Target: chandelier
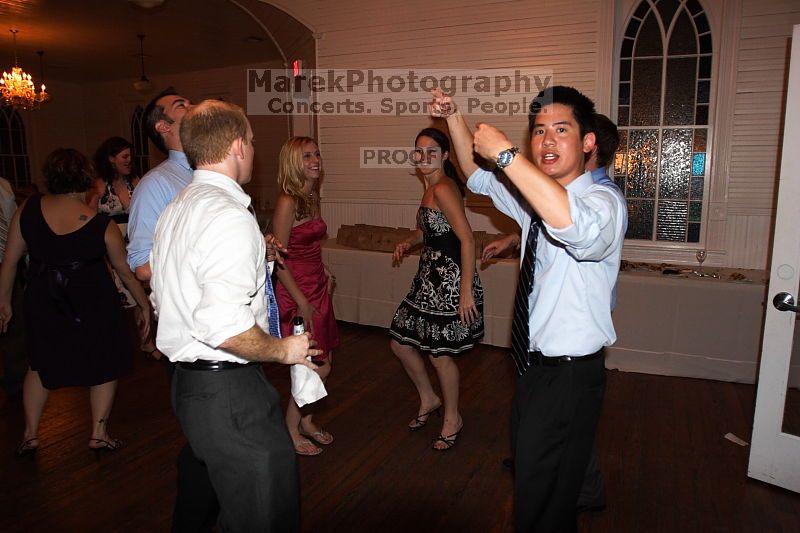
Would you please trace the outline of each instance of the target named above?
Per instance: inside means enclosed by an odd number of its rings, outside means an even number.
[[[14,65],[10,73],[4,71],[0,80],[0,97],[2,104],[22,109],[29,110],[38,108],[40,104],[49,100],[50,96],[47,92],[44,84],[41,85],[41,90],[37,93],[30,74],[26,73],[18,64],[16,42],[16,35],[18,30],[13,29],[9,31],[13,34],[14,50]],[[40,67],[41,69],[43,51],[38,52],[40,59]]]

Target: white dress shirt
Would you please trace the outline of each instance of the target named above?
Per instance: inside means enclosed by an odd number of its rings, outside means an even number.
[[[195,170],[191,183],[167,206],[157,223],[150,260],[152,271],[152,301],[159,319],[156,344],[173,362],[190,362],[199,359],[246,363],[247,361],[217,347],[226,340],[248,330],[255,324],[268,332],[268,313],[265,295],[266,265],[266,247],[255,218],[248,210],[251,199],[233,179],[213,171]]]
[[[624,236],[623,224],[626,216],[626,207],[623,199],[609,187],[594,183],[590,172],[586,172],[566,186],[572,225],[558,230],[544,223],[537,246],[534,285],[529,301],[529,338],[531,351],[540,351],[546,356],[582,356],[591,354],[617,341],[611,317],[611,295],[617,279]],[[527,235],[531,220],[532,208],[506,177],[499,179],[491,172],[479,168],[469,178],[467,184],[470,190],[478,194],[489,196],[500,211],[512,218],[522,227],[522,236]],[[524,257],[525,238],[522,238],[520,257]]]

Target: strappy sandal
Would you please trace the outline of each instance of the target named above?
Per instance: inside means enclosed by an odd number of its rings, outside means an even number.
[[[307,433],[298,428],[301,435],[305,437],[309,438],[313,440],[318,444],[326,446],[331,444],[334,440],[334,439],[331,433],[322,429],[312,433]]]
[[[116,451],[122,447],[122,441],[115,439],[108,440],[92,438],[91,437],[90,442],[98,443],[100,445],[96,446],[89,445],[89,449],[93,450],[97,454],[104,452],[111,452]]]
[[[32,443],[35,441],[38,441],[38,437],[35,437],[22,442],[19,446],[16,451],[16,455],[20,457],[31,455],[35,454],[38,449],[38,445],[33,447]]]
[[[408,425],[409,431],[416,431],[424,427],[427,423],[430,417],[434,413],[441,417],[441,404],[434,408],[420,415],[416,416],[414,420]]]
[[[437,451],[446,451],[452,448],[456,443],[459,436],[463,429],[464,428],[460,429],[455,433],[446,437],[440,434],[434,441],[432,445],[432,448]],[[441,441],[445,446],[440,448],[435,445]]]
[[[316,446],[310,441],[306,439],[303,439],[298,441],[293,442],[294,447],[296,454],[303,456],[316,456],[322,453],[323,449]],[[306,445],[315,446],[310,452],[300,447]]]

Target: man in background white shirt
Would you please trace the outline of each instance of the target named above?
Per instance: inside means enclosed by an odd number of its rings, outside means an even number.
[[[267,334],[268,321],[265,291],[267,278],[266,247],[257,222],[248,210],[251,200],[241,186],[250,181],[254,154],[252,130],[241,108],[221,101],[206,101],[187,112],[182,121],[180,135],[184,150],[195,171],[191,184],[180,193],[158,219],[150,258],[152,299],[159,318],[157,347],[177,364],[172,383],[172,401],[178,420],[197,457],[206,463],[220,506],[219,527],[225,531],[296,531],[298,527],[298,488],[294,449],[281,414],[278,394],[266,379],[258,362],[312,365],[305,357],[319,354],[306,334],[280,340]]]

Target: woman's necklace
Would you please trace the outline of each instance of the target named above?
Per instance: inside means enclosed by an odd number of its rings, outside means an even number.
[[[64,194],[66,197],[72,199],[82,202],[85,200],[85,192],[72,192]]]

